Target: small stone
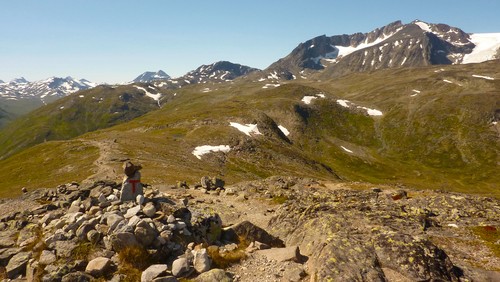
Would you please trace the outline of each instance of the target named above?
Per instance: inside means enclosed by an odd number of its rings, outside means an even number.
[[[182,257],[175,260],[172,265],[172,274],[176,277],[181,277],[185,275],[188,275],[190,271],[190,267],[187,259]]]
[[[98,231],[94,230],[90,230],[87,234],[87,240],[93,244],[95,244],[100,241],[101,235]]]
[[[144,203],[145,199],[143,195],[137,195],[136,199],[136,203],[139,205],[142,205]]]
[[[143,213],[150,218],[154,216],[156,212],[156,209],[153,203],[151,202],[150,202],[146,204],[143,209]]]
[[[23,187],[22,190],[23,193],[27,193],[28,191],[26,187]]]
[[[167,219],[167,223],[175,223],[176,221],[175,216],[171,215],[169,215]]]
[[[140,205],[137,205],[133,207],[128,209],[124,216],[127,220],[128,219],[136,215],[140,211],[141,207]]]
[[[208,256],[207,251],[204,247],[203,249],[196,251],[192,252],[194,253],[194,257],[193,264],[194,268],[198,273],[202,273],[207,271],[210,270],[211,266],[211,262],[209,257]]]

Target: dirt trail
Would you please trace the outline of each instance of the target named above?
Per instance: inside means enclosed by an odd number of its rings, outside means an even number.
[[[119,156],[124,155],[118,150],[117,146],[113,140],[105,139],[107,140],[91,140],[81,139],[80,141],[84,142],[90,145],[97,147],[99,150],[99,156],[94,162],[94,174],[93,174],[86,178],[83,182],[93,182],[99,180],[116,180],[117,176],[117,170],[122,160]]]

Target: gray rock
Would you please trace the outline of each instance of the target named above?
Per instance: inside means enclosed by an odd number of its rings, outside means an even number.
[[[256,241],[266,244],[272,247],[284,247],[284,244],[282,240],[269,234],[267,231],[255,225],[248,221],[244,221],[240,223],[229,227],[224,230],[223,238],[229,241],[238,242],[240,238],[241,238],[247,242],[251,242]]]
[[[210,270],[211,266],[211,261],[209,257],[205,248],[193,252],[194,257],[193,264],[194,268],[198,273],[202,273],[207,271]]]
[[[283,280],[291,282],[297,282],[302,281],[302,280],[307,274],[304,269],[304,268],[301,264],[295,263],[289,263],[285,268],[285,270],[283,274]]]
[[[88,273],[94,277],[99,277],[103,275],[111,266],[112,264],[110,259],[105,257],[99,257],[90,261],[87,266],[85,270],[86,273]]]
[[[154,204],[151,201],[144,206],[143,211],[144,214],[149,217],[153,217],[155,215],[156,211]]]
[[[54,245],[54,249],[55,249],[57,257],[60,258],[67,258],[71,256],[73,250],[77,247],[77,243],[73,240],[68,240],[70,241],[56,241]]]
[[[127,219],[129,219],[133,217],[134,216],[136,216],[139,211],[140,211],[141,207],[140,205],[137,205],[127,210],[126,214],[123,216]]]
[[[9,260],[8,266],[7,264],[6,269],[6,274],[8,278],[12,279],[16,277],[21,274],[25,274],[26,273],[26,269],[28,262],[32,255],[32,253],[30,252],[21,252],[16,254]]]
[[[135,228],[137,224],[141,221],[141,218],[137,216],[134,216],[130,218],[128,222],[128,225],[132,227],[133,228]]]
[[[167,219],[167,223],[174,223],[176,222],[175,215],[174,217],[171,213],[171,215],[169,215]]]
[[[260,250],[256,252],[257,254],[262,255],[266,257],[270,260],[275,260],[279,262],[292,261],[297,262],[301,262],[302,258],[300,251],[298,246],[290,246],[292,247],[279,248],[275,248],[264,250]]]
[[[143,187],[141,181],[140,183],[141,177],[140,171],[136,171],[134,175],[131,178],[130,176],[125,178],[123,182],[121,190],[120,199],[122,202],[131,201],[136,201],[137,196],[139,195],[143,195]]]
[[[176,277],[180,277],[187,276],[191,271],[191,269],[188,260],[185,258],[182,257],[175,260],[172,265],[172,274]]]
[[[101,234],[97,231],[93,229],[94,230],[90,230],[87,234],[87,240],[93,244],[97,244],[100,240],[101,238]]]
[[[232,282],[233,280],[224,270],[220,269],[213,269],[211,270],[201,274],[193,280],[196,282],[211,282],[215,281],[220,282]]]
[[[62,277],[61,282],[89,282],[95,279],[90,275],[84,272],[78,271],[76,272],[72,272],[67,274]]]
[[[39,259],[39,263],[45,265],[49,265],[55,262],[56,260],[56,255],[52,252],[47,250],[43,250],[41,254]]]
[[[145,220],[141,220],[137,225],[134,231],[134,233],[137,239],[137,241],[146,247],[152,244],[158,235],[158,234],[157,230],[150,226]]]
[[[124,221],[125,218],[123,216],[113,213],[107,213],[106,215],[105,213],[106,222],[109,227],[110,232],[112,232],[120,222]]]
[[[11,247],[15,245],[15,241],[11,238],[7,236],[9,235],[4,235],[2,232],[0,235],[0,249],[7,248]]]
[[[139,243],[133,233],[125,232],[121,233],[116,233],[109,236],[109,241],[111,246],[114,251],[118,252],[127,247],[139,246]]]
[[[94,230],[94,226],[92,224],[88,223],[83,223],[76,231],[76,236],[81,240],[87,239],[87,233],[92,230]]]
[[[168,268],[166,264],[156,264],[149,266],[147,269],[142,272],[141,277],[141,282],[150,282],[154,279],[165,274]]]

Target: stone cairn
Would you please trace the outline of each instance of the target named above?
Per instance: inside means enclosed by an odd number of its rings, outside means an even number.
[[[139,170],[142,169],[142,165],[134,165],[131,161],[126,161],[123,165],[123,169],[125,175],[123,179],[120,197],[120,200],[123,202],[135,200],[139,201],[141,200],[137,198],[143,197],[143,186],[141,182],[141,174]]]

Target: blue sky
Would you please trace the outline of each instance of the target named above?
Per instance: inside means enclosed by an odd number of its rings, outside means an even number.
[[[477,33],[500,32],[500,0],[423,0],[415,1],[391,0],[363,1],[291,0],[287,1],[259,0],[246,1],[212,0],[145,0],[141,1],[119,0],[0,0],[0,79],[6,81],[22,76],[30,80],[38,80],[53,76],[69,76],[110,83],[130,81],[144,71],[162,69],[172,76],[180,76],[201,65],[226,60],[259,68],[264,68],[287,54],[300,43],[319,35],[351,34],[357,32],[367,32],[397,20],[407,23],[417,19],[432,23],[444,23],[461,28],[466,32]]]

